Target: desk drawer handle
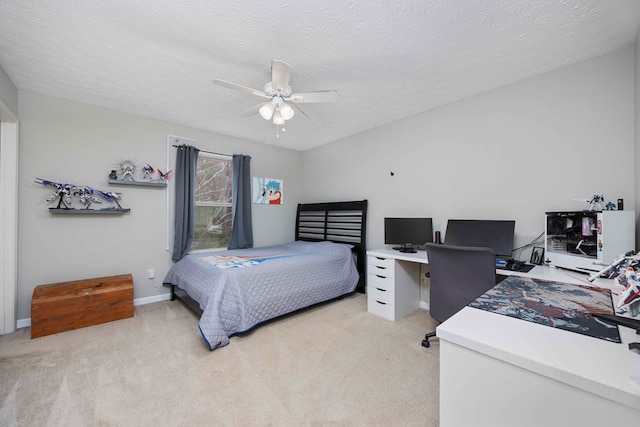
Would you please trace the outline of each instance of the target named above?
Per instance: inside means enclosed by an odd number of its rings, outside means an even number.
[[[378,266],[374,266],[379,269],[386,270],[387,267]]]
[[[376,287],[377,290],[382,292],[386,292],[388,290],[384,289],[383,289]]]
[[[387,303],[376,300],[377,303],[384,305],[388,304]]]
[[[376,259],[381,260],[386,260],[386,258],[380,257],[376,257]]]

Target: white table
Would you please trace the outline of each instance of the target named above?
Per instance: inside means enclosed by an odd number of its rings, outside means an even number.
[[[640,353],[628,349],[629,342],[640,342],[640,337],[627,327],[619,326],[622,344],[610,342],[473,308],[467,307],[437,327],[440,355],[440,426],[595,426],[611,425],[628,426],[640,425],[640,384],[635,382],[632,377],[640,381]],[[404,253],[388,249],[367,251],[368,256],[391,262],[403,274],[391,276],[391,282],[401,294],[394,297],[403,303],[403,311],[418,307],[420,282],[419,265],[428,263],[426,252]],[[614,280],[598,279],[593,283],[588,283],[584,274],[543,266],[537,266],[527,273],[498,270],[498,274],[523,276],[553,281],[604,287],[620,292],[621,288]]]
[[[541,426],[569,425],[590,426],[617,425],[623,426],[640,425],[640,353],[628,350],[628,343],[640,341],[640,336],[624,326],[619,327],[622,344],[610,342],[473,308],[466,307],[436,328],[440,343],[440,427],[467,425],[482,426]],[[583,284],[586,276],[550,268],[535,267],[533,275],[550,280]],[[595,284],[620,290],[614,281],[598,278]]]
[[[391,320],[397,320],[420,307],[421,265],[428,265],[426,250],[419,250],[414,253],[404,253],[391,249],[367,250],[367,283],[368,311],[372,313]],[[536,266],[531,271],[526,273],[507,270],[496,270],[499,275],[517,275],[549,280],[564,281],[557,278],[564,276],[557,271],[566,271],[544,266]]]

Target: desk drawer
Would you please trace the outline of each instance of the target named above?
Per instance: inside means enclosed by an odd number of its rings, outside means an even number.
[[[394,260],[390,259],[373,257],[369,256],[368,259],[368,266],[367,264],[368,273],[370,274],[393,278],[394,276]]]
[[[372,298],[378,301],[389,304],[393,304],[394,299],[393,296],[393,288],[389,290],[374,286],[369,283],[367,290],[367,294],[368,298]]]
[[[395,321],[394,305],[383,301],[379,301],[369,296],[367,302],[368,302],[367,309],[368,312],[382,317],[392,321]]]
[[[373,256],[368,256],[368,265],[371,266],[376,266],[385,269],[391,269],[392,271],[394,264],[394,260],[390,258],[386,258]]]
[[[369,274],[368,276],[368,280],[367,284],[369,288],[378,288],[385,291],[389,291],[389,293],[393,293],[395,288],[394,279],[391,277],[384,277],[379,275]]]

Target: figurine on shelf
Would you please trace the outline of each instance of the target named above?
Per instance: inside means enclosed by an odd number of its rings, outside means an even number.
[[[117,172],[115,169],[112,169],[111,172],[108,177],[111,180],[116,180],[118,179]]]
[[[123,209],[121,205],[119,204],[118,200],[122,199],[121,198],[121,193],[111,192],[105,192],[101,190],[96,189],[95,191],[106,200],[112,202],[113,202],[117,205],[117,209],[121,210]]]
[[[169,181],[172,175],[173,171],[174,170],[169,170],[168,172],[164,173],[160,170],[158,168],[158,173],[160,177],[160,182],[165,183]]]
[[[39,178],[36,178],[35,182],[39,184],[52,186],[57,189],[45,200],[49,203],[59,197],[57,208],[61,208],[61,206],[64,206],[64,209],[72,209],[71,204],[71,199],[72,193],[76,188],[76,186],[70,183],[64,184]]]
[[[85,206],[85,209],[89,209],[92,203],[101,203],[103,201],[94,196],[94,190],[90,187],[82,187],[75,191],[74,195],[79,197],[80,202]]]
[[[36,178],[35,182],[39,184],[55,187],[57,189],[46,199],[47,203],[58,199],[58,205],[54,208],[50,208],[51,211],[64,211],[64,213],[72,213],[72,211],[91,213],[98,211],[129,211],[129,209],[124,209],[118,201],[122,198],[121,193],[101,191],[88,186],[77,186],[74,184],[63,184],[58,182]],[[115,203],[116,207],[112,207],[100,209],[90,209],[91,203],[102,203],[101,199],[96,197],[96,193],[105,200]],[[82,209],[76,209],[72,207],[72,196],[77,197],[85,208]]]
[[[135,181],[135,171],[136,167],[134,162],[130,160],[125,160],[120,163],[119,170],[120,168],[120,173],[118,179],[124,181]]]
[[[147,163],[142,169],[143,174],[142,178],[144,179],[142,180],[150,181],[151,180],[151,176],[155,170],[154,169],[152,166]]]

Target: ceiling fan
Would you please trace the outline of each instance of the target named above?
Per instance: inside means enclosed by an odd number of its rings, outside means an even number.
[[[242,114],[248,117],[259,113],[265,120],[270,120],[277,125],[284,125],[285,121],[291,119],[296,111],[308,117],[296,104],[309,103],[317,103],[334,102],[340,99],[336,90],[330,90],[300,93],[293,93],[292,89],[289,85],[291,73],[291,66],[283,61],[273,59],[271,66],[271,73],[272,79],[264,85],[263,90],[259,90],[218,79],[214,79],[213,83],[227,88],[244,92],[266,99],[266,101],[257,105]]]

